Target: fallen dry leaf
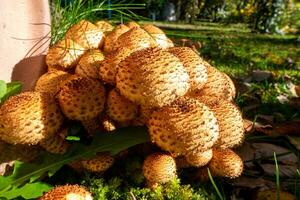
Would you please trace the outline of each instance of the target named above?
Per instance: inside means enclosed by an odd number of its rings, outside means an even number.
[[[273,78],[273,73],[269,71],[255,70],[253,70],[252,73],[252,80],[258,82],[260,82],[271,78],[272,76]]]
[[[259,132],[263,133],[267,135],[277,136],[278,135],[296,135],[300,136],[300,122],[298,121],[289,121],[287,122],[277,123],[273,125],[259,126],[255,126],[255,129]]]
[[[233,180],[231,184],[237,187],[243,187],[251,189],[260,188],[266,189],[270,189],[275,187],[275,183],[271,181],[265,179],[261,177],[254,177],[242,176]]]
[[[282,178],[294,178],[297,172],[297,165],[280,165],[280,164],[278,165],[279,171],[279,176]],[[275,176],[276,174],[276,168],[275,164],[260,164],[260,165],[264,171],[266,175],[271,176]]]
[[[292,136],[286,136],[286,137],[289,141],[296,149],[300,151],[300,137]]]

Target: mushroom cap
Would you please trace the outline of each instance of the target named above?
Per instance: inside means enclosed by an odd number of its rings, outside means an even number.
[[[146,48],[153,47],[157,46],[157,44],[153,38],[144,30],[143,29],[138,27],[135,27],[133,28],[119,36],[115,44],[117,49],[123,47],[133,49],[133,48],[137,50]]]
[[[98,28],[99,29],[103,32],[109,32],[113,30],[114,29],[113,25],[109,23],[110,22],[103,20],[99,20],[101,21],[97,21],[95,24]]]
[[[87,189],[83,187],[78,185],[64,185],[62,186],[58,186],[46,193],[41,197],[40,196],[39,200],[93,200],[93,198],[90,192],[86,190]]]
[[[71,77],[71,74],[61,71],[55,70],[57,71],[54,71],[48,72],[41,76],[36,83],[35,87],[35,91],[39,92],[43,92],[47,93],[51,96],[53,97],[57,95],[60,89],[60,86],[62,83],[63,82],[70,77]]]
[[[215,147],[222,148],[233,148],[241,144],[244,140],[245,135],[244,132],[245,132],[242,114],[237,106],[232,102],[227,101],[223,99],[221,99],[213,101],[205,99],[206,100],[201,100],[200,96],[199,100],[206,104],[214,113],[214,115],[217,119],[219,126],[219,138],[215,145]]]
[[[63,122],[63,116],[59,109],[59,107],[54,100],[47,93],[33,92],[24,92],[17,95],[11,97],[1,106],[0,111],[0,138],[4,141],[8,143],[15,144],[23,144],[34,145],[38,143],[42,140],[46,139],[54,135],[60,128]]]
[[[216,176],[218,176],[230,178],[235,178],[241,175],[243,171],[243,162],[241,158],[233,151],[229,149],[213,149],[213,156],[208,166],[212,173]]]
[[[217,121],[213,113],[206,105],[195,99],[184,98],[180,98],[169,106],[166,106],[153,112],[148,123],[149,133],[153,142],[154,142],[164,150],[181,155],[194,154],[206,151],[212,147],[218,139],[219,131]]]
[[[143,25],[142,28],[150,34],[152,35],[153,34],[165,34],[163,30],[162,30],[156,26],[149,24],[145,24],[147,25]]]
[[[107,98],[107,113],[110,118],[118,122],[125,122],[134,119],[138,114],[138,106],[118,93],[116,89],[114,89],[110,91]]]
[[[80,59],[78,65],[77,65],[75,70],[75,74],[85,77],[93,78],[97,79],[98,77],[98,73],[100,64],[103,59],[104,61],[104,55],[98,50],[94,49],[85,53]]]
[[[126,26],[130,28],[131,30],[131,28],[140,27],[140,26],[137,22],[133,21],[131,21],[127,23]]]
[[[169,39],[161,29],[153,25],[147,24],[149,25],[143,25],[142,28],[151,35],[158,45],[159,47],[164,48],[174,47],[174,46],[173,42]]]
[[[140,105],[144,105],[150,107],[161,107],[169,104],[179,97],[185,95],[189,88],[189,77],[187,73],[179,59],[170,53],[169,53],[158,48],[150,48],[134,52],[119,64],[116,79],[116,86],[119,90],[121,94],[130,100]]]
[[[208,150],[203,152],[198,152],[193,154],[187,154],[185,157],[188,163],[192,166],[196,167],[200,167],[204,166],[209,163],[209,162],[212,158],[213,154],[213,150],[211,149]]]
[[[200,58],[198,54],[194,52],[191,48],[187,47],[175,47],[171,48],[166,49],[171,53],[173,54],[180,59],[189,75],[190,79],[190,91],[197,90],[199,90],[203,87],[207,80],[207,71],[205,66],[203,63],[203,59]]]
[[[55,44],[49,48],[46,58],[46,64],[49,66],[59,68],[57,69],[68,70],[74,68],[78,62],[81,56],[85,53],[85,49],[80,45],[72,40],[67,38],[59,41]]]
[[[130,30],[130,28],[123,24],[120,24],[114,28],[114,30],[107,34],[107,35],[104,42],[103,50],[106,52],[111,52],[117,49],[116,45],[115,44],[119,36],[120,36],[124,33]]]
[[[82,121],[92,119],[98,116],[103,111],[105,102],[105,90],[103,85],[98,81],[94,79],[84,77],[74,76],[66,81],[62,86],[58,96],[59,103],[61,108],[63,112],[69,119]]]
[[[71,27],[66,33],[65,37],[73,40],[79,44],[86,49],[92,49],[101,48],[103,44],[104,40],[104,34],[102,30],[97,27],[97,26],[86,20],[81,20],[76,24]]]
[[[146,157],[143,164],[143,173],[148,182],[153,183],[157,183],[162,184],[170,181],[176,177],[176,163],[173,157],[167,154],[161,153],[154,153]]]
[[[113,164],[114,162],[114,158],[111,154],[107,153],[98,153],[96,157],[90,159],[84,160],[81,161],[83,167],[89,171],[92,172],[103,172],[110,168]]]
[[[70,145],[69,144],[64,138],[59,135],[61,135],[65,136],[68,130],[67,128],[61,130],[58,133],[46,139],[41,141],[39,144],[47,151],[51,153],[60,154],[64,154],[68,149]]]
[[[206,68],[207,66],[207,74],[208,76],[207,81],[203,87],[199,90],[193,90],[195,91],[189,93],[188,95],[193,97],[194,96],[199,96],[203,98],[204,98],[204,96],[208,99],[217,99],[221,98],[225,99],[229,101],[233,100],[235,98],[236,90],[234,85],[231,79],[225,74],[216,69],[216,68],[212,67],[207,63]]]

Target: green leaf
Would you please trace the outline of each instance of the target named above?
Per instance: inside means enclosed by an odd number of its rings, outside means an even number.
[[[15,82],[7,83],[6,86],[6,90],[4,95],[2,97],[1,94],[1,82],[3,81],[0,81],[0,95],[1,103],[2,103],[11,96],[12,96],[21,92],[22,88],[22,86],[20,82]]]
[[[2,102],[2,100],[1,100],[6,93],[7,89],[7,86],[5,82],[1,80],[0,81],[0,102]]]
[[[143,143],[149,141],[149,138],[146,127],[131,127],[119,129],[110,134],[104,133],[97,133],[91,145],[87,146],[79,143],[74,143],[70,149],[67,153],[63,155],[59,155],[48,153],[44,153],[40,157],[39,162],[33,163],[25,163],[16,161],[12,175],[0,177],[0,197],[5,197],[9,199],[7,195],[6,197],[4,192],[16,191],[14,192],[20,191],[29,184],[33,184],[38,180],[45,175],[51,176],[57,172],[62,166],[80,158],[89,158],[94,156],[98,152],[110,152],[114,155],[121,151],[138,144]],[[41,190],[37,187],[35,192],[41,192]],[[23,193],[16,193],[17,196],[21,196]]]

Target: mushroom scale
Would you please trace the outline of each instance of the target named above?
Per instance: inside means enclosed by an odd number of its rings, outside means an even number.
[[[190,79],[190,91],[197,90],[201,89],[203,87],[207,80],[207,70],[204,64],[203,65],[203,61],[199,56],[199,55],[194,52],[191,48],[187,47],[175,47],[171,48],[166,49],[171,53],[178,57],[183,64],[189,75]]]
[[[38,199],[40,200],[93,200],[93,198],[90,192],[85,188],[81,186],[77,185],[65,185],[61,186],[58,186],[54,188],[48,192],[43,195],[43,196]]]
[[[101,48],[103,44],[104,40],[104,33],[97,26],[86,20],[81,20],[76,24],[71,27],[66,33],[66,34],[65,38],[74,40],[76,42],[86,49],[92,49]]]
[[[114,157],[109,153],[98,153],[96,156],[96,157],[90,159],[84,160],[81,161],[83,167],[89,171],[92,172],[98,172],[98,173],[106,171],[109,168],[113,165],[114,161]]]
[[[173,42],[169,39],[161,29],[153,25],[147,24],[148,25],[143,25],[142,28],[151,35],[158,45],[159,47],[164,48],[174,47],[174,46]]]
[[[104,52],[112,52],[116,50],[117,49],[115,44],[119,36],[120,36],[124,33],[130,30],[130,28],[123,24],[120,24],[114,28],[114,30],[107,34],[106,38],[105,39],[103,48]]]
[[[94,79],[84,77],[74,76],[67,80],[62,86],[58,96],[59,103],[61,108],[63,112],[69,119],[83,121],[93,119],[99,115],[103,111],[106,97],[105,96],[105,89],[103,85],[98,81]]]
[[[170,181],[176,177],[176,163],[173,157],[167,154],[161,153],[154,153],[146,157],[143,164],[143,173],[148,182],[149,185],[152,186],[156,184],[161,184],[166,183]]]
[[[189,77],[180,60],[172,54],[158,48],[149,48],[134,52],[119,64],[116,80],[116,86],[119,90],[121,94],[130,100],[140,105],[144,105],[150,107],[161,107],[170,104],[179,97],[185,95],[189,88]]]
[[[98,28],[99,29],[103,32],[106,33],[104,32],[109,32],[113,30],[114,28],[110,23],[104,20],[99,20],[101,21],[97,21],[95,24]]]
[[[24,92],[17,95],[11,97],[1,106],[0,111],[0,138],[4,141],[11,144],[22,144],[33,145],[37,144],[41,141],[50,137],[57,133],[62,125],[64,119],[59,107],[56,103],[53,98],[46,93],[34,92]]]
[[[193,154],[187,154],[185,157],[187,162],[192,166],[196,167],[200,167],[204,166],[209,163],[209,162],[212,158],[213,154],[213,151],[214,150],[210,149],[203,152],[198,152]]]
[[[194,154],[206,151],[214,145],[219,136],[219,130],[216,118],[211,110],[205,105],[198,100],[186,98],[180,98],[169,106],[166,106],[153,112],[148,123],[149,133],[151,137],[151,140],[164,150],[180,155]]]

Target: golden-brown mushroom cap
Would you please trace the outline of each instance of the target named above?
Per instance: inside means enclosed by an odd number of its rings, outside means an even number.
[[[126,32],[130,30],[130,28],[123,24],[120,24],[114,28],[114,30],[107,34],[107,35],[104,42],[103,50],[106,52],[111,52],[115,50],[117,48],[115,44],[119,36]]]
[[[113,25],[109,23],[110,22],[103,20],[99,20],[101,21],[97,21],[95,24],[98,28],[99,29],[103,32],[109,32],[113,30],[114,29]]]
[[[116,89],[114,89],[110,91],[107,98],[107,113],[110,118],[118,122],[124,122],[129,121],[137,117],[138,113],[138,106],[118,93]]]
[[[78,65],[77,65],[75,70],[75,74],[85,77],[94,78],[98,78],[98,74],[100,63],[103,59],[104,61],[104,56],[99,50],[93,49],[84,54],[80,59]]]
[[[50,95],[53,97],[57,95],[60,89],[60,85],[67,79],[71,76],[71,74],[61,71],[55,70],[57,71],[48,72],[41,76],[38,80],[35,86],[35,91],[48,93]]]
[[[181,155],[193,154],[206,151],[212,147],[218,139],[219,131],[217,121],[212,111],[205,105],[198,100],[186,98],[180,98],[169,106],[166,106],[158,110],[154,111],[148,123],[149,133],[151,137],[151,140],[164,150]]]
[[[89,171],[92,172],[103,172],[110,168],[113,164],[114,162],[114,158],[111,154],[107,153],[98,153],[96,157],[90,159],[82,160],[81,162],[83,167]]]
[[[60,91],[58,97],[60,106],[63,112],[69,119],[83,121],[95,118],[103,111],[105,102],[105,90],[103,85],[98,81],[94,79],[83,77],[74,76],[66,81],[65,82]]]
[[[172,48],[168,48],[167,50],[171,53],[178,57],[183,64],[189,75],[190,79],[190,91],[196,90],[200,90],[203,87],[207,80],[207,71],[202,59],[190,48],[188,47],[174,47]]]
[[[85,49],[82,46],[70,39],[62,39],[55,44],[49,48],[46,58],[46,63],[48,66],[55,67],[62,70],[68,70],[74,68],[78,62],[81,56],[85,53]]]
[[[213,150],[211,149],[210,149],[203,152],[199,152],[188,154],[185,157],[188,163],[192,166],[197,167],[201,167],[206,165],[212,158],[213,154]]]
[[[241,158],[233,151],[229,149],[213,149],[213,156],[208,166],[212,173],[216,176],[231,178],[235,178],[241,175],[243,171],[243,162]]]
[[[60,154],[64,154],[68,149],[70,145],[69,144],[64,138],[67,134],[68,129],[66,128],[65,128],[61,130],[54,135],[46,139],[42,140],[39,144],[47,151],[51,153]],[[63,137],[60,136],[62,135]]]
[[[159,28],[153,25],[147,24],[149,25],[143,25],[142,28],[147,32],[154,38],[157,43],[159,47],[163,48],[167,48],[172,47],[174,46],[173,42],[165,35],[164,31],[163,31]]]
[[[207,81],[203,87],[199,90],[195,90],[187,95],[194,96],[206,96],[208,100],[209,99],[217,99],[222,98],[230,101],[234,99],[235,97],[236,91],[233,83],[231,79],[225,74],[216,69],[216,68],[212,67],[208,64],[207,66],[206,64],[207,70],[207,72],[208,76]]]
[[[143,173],[148,182],[152,184],[159,183],[157,184],[162,184],[170,181],[176,177],[176,163],[173,157],[167,154],[161,153],[154,153],[148,156],[147,156],[143,164]]]
[[[161,107],[169,104],[179,97],[185,95],[189,88],[189,77],[187,73],[179,59],[170,53],[157,48],[150,48],[142,50],[133,53],[119,64],[116,79],[116,86],[119,90],[121,94],[130,100],[140,105],[144,105],[150,107]]]
[[[40,196],[39,200],[93,200],[93,198],[90,192],[86,190],[87,189],[83,187],[78,185],[64,185],[62,186],[58,186],[46,193],[41,197]]]
[[[84,48],[87,49],[92,49],[101,48],[104,42],[104,34],[102,30],[97,27],[97,26],[86,20],[81,20],[76,24],[71,27],[67,32],[65,37],[73,40],[79,44]]]
[[[1,106],[0,111],[0,138],[4,141],[8,143],[15,144],[24,144],[33,145],[37,144],[41,141],[54,135],[60,128],[63,122],[63,116],[59,108],[54,99],[50,97],[47,93],[33,92],[25,92],[11,97]]]
[[[133,21],[129,21],[131,22],[126,23],[126,26],[130,28],[131,30],[131,28],[140,27],[140,26],[137,22]]]
[[[243,120],[242,115],[239,109],[234,103],[221,99],[213,101],[209,99],[201,99],[201,97],[197,98],[207,105],[214,113],[214,115],[217,119],[219,126],[219,138],[215,145],[215,147],[222,148],[233,148],[241,144],[244,140],[245,135],[244,132],[245,132]],[[205,95],[204,98],[206,98]]]

